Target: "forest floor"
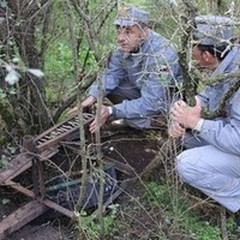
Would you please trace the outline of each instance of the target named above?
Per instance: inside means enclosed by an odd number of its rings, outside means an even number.
[[[140,174],[145,168],[156,156],[159,149],[160,143],[159,139],[160,135],[153,131],[149,131],[145,132],[126,129],[115,133],[109,132],[103,137],[103,151],[108,158],[115,159],[128,167],[134,172],[135,176],[131,176],[131,180],[128,181],[125,193],[123,193],[113,202],[123,206],[128,206],[132,198],[137,198],[141,197],[144,191],[144,187],[139,182]],[[48,217],[52,215],[47,212],[42,215],[13,233],[7,236],[6,240],[28,240],[32,239],[39,240],[47,239],[49,240],[72,239],[77,240],[74,229],[74,224],[70,223],[66,217],[59,216],[57,217]],[[9,188],[4,187],[0,189],[0,220],[1,220],[20,207],[30,201],[30,198],[25,197]],[[146,221],[149,221],[149,217],[146,215]],[[111,239],[121,239],[116,236]],[[2,153],[6,153],[6,147]],[[140,230],[142,227],[135,226]],[[108,149],[114,149],[114,151],[110,150]]]
[[[119,132],[109,132],[102,139],[103,146],[102,150],[105,157],[109,159],[113,159],[129,167],[134,174],[130,177],[125,177],[128,178],[126,187],[120,196],[114,200],[114,204],[118,207],[118,215],[114,218],[115,224],[111,225],[112,228],[103,239],[106,240],[126,240],[137,239],[146,240],[153,239],[186,240],[197,239],[178,228],[179,226],[172,223],[165,215],[165,211],[152,196],[155,195],[160,198],[162,193],[157,190],[151,195],[150,190],[146,184],[153,182],[157,183],[163,181],[166,183],[166,178],[175,178],[172,173],[173,166],[167,154],[162,158],[159,158],[158,166],[154,171],[150,171],[145,180],[142,174],[153,160],[158,159],[159,152],[161,152],[162,147],[167,141],[161,131],[135,131],[127,129]],[[76,229],[77,224],[70,221],[68,218],[58,214],[57,216],[49,210],[34,220],[13,233],[8,235],[4,240],[73,240],[86,239],[91,240],[99,238],[85,237],[78,237]],[[32,200],[16,192],[9,188],[3,187],[0,190],[0,221],[20,207]],[[219,213],[218,206],[204,201],[199,207],[200,215],[205,216],[206,212],[210,213],[211,218],[214,222],[219,220]],[[120,181],[124,180],[124,174],[120,173],[121,177]],[[193,199],[192,206],[196,205],[196,199]],[[110,215],[110,219],[112,215],[111,211],[105,213]],[[171,165],[165,166],[165,160]],[[62,154],[60,159],[65,159]],[[166,168],[170,168],[170,173]],[[174,208],[174,203],[170,208]],[[150,203],[146,203],[149,199]],[[93,228],[95,226],[89,225]]]

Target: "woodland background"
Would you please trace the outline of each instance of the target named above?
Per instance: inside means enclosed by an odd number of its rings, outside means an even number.
[[[66,119],[69,108],[78,105],[81,112],[80,104],[85,95],[88,88],[106,66],[107,59],[115,45],[115,31],[113,23],[120,0],[0,0],[0,6],[0,143],[1,147],[0,166],[4,167],[10,160],[11,156],[21,143],[22,137],[27,134],[36,135],[62,120]],[[222,226],[218,219],[220,210],[208,199],[203,200],[199,194],[189,203],[188,189],[180,185],[174,177],[168,181],[159,179],[142,180],[144,188],[149,194],[142,194],[141,199],[132,197],[138,204],[127,210],[131,213],[134,208],[147,214],[151,222],[144,233],[139,234],[136,238],[131,238],[131,231],[121,217],[121,211],[113,212],[105,220],[105,232],[100,230],[98,224],[86,222],[87,239],[96,239],[105,236],[103,239],[194,239],[204,240],[225,239],[238,239],[235,224],[236,217],[227,212],[228,219],[225,223],[228,235],[225,228],[225,238],[223,238]],[[133,0],[124,2],[137,5],[151,13],[151,28],[171,40],[185,59],[185,66],[189,65],[188,55],[184,50],[184,35],[187,44],[186,33],[183,18],[188,18],[201,14],[221,14],[232,18],[236,21],[235,30],[236,40],[240,31],[240,0],[203,0],[189,1],[171,0],[167,1],[159,0]],[[161,212],[161,225],[154,217]],[[128,234],[126,238],[121,238],[121,232]],[[205,214],[207,210],[214,213],[209,215]],[[194,76],[188,76],[190,80]],[[111,235],[120,236],[115,238]]]

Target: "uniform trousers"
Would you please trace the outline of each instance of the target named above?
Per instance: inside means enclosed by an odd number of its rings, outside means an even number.
[[[240,156],[235,155],[224,152],[217,148],[212,145],[203,145],[186,150],[179,155],[178,155],[176,163],[176,169],[181,179],[185,182],[198,189],[222,205],[229,210],[234,213],[240,209]]]

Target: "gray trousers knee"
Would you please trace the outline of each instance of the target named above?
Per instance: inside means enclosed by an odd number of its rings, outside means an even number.
[[[223,152],[211,145],[207,145],[190,149],[183,152],[177,157],[176,169],[181,179],[185,182],[198,189],[225,207],[232,212],[237,212],[240,208],[240,156],[230,154]]]

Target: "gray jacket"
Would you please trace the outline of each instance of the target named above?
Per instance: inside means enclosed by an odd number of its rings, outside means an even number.
[[[180,68],[177,62],[177,55],[172,45],[164,38],[150,29],[149,35],[141,47],[138,53],[125,54],[118,50],[114,52],[109,62],[108,68],[102,78],[103,89],[104,89],[103,95],[105,96],[109,94],[118,94],[126,97],[126,100],[119,104],[114,105],[116,109],[116,118],[135,119],[166,112],[168,110],[169,104],[168,94],[169,86],[173,86],[181,79]],[[98,94],[96,85],[93,85],[90,90],[89,95],[96,97]]]
[[[240,88],[232,97],[231,97],[226,105],[226,117],[223,117],[212,120],[205,120],[203,126],[199,135],[200,139],[204,140],[208,144],[214,145],[216,147],[225,152],[240,155]],[[212,85],[208,85],[204,91],[199,94],[203,106],[208,107],[209,111],[212,112],[216,110],[219,106],[219,102],[230,87],[235,81],[239,81],[239,77],[235,78],[229,79],[224,79],[219,82]],[[213,73],[211,77],[213,78],[220,74],[224,73],[235,72],[239,71],[240,57],[240,49],[237,47],[233,47],[233,48]]]

